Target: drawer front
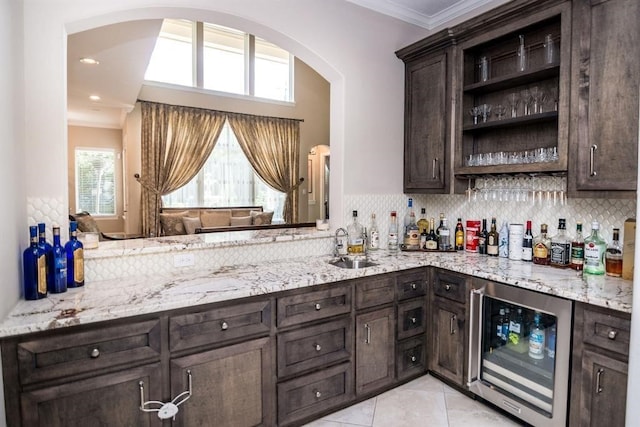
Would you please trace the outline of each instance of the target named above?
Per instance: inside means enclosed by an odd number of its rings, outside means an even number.
[[[398,340],[425,333],[426,327],[426,305],[424,299],[419,299],[397,305],[398,306],[397,321],[397,326]]]
[[[269,333],[271,324],[271,301],[259,301],[257,302],[246,303],[189,314],[174,316],[169,319],[170,339],[170,351],[186,349],[216,343],[222,343],[229,340]]]
[[[397,364],[397,376],[400,381],[411,376],[423,374],[426,370],[426,345],[424,336],[421,336],[402,341],[398,343],[397,348],[396,362]]]
[[[277,312],[278,326],[281,327],[298,324],[310,321],[322,319],[351,312],[352,301],[351,290],[351,286],[340,286],[319,291],[314,291],[292,296],[277,299]]]
[[[584,342],[597,346],[609,351],[614,351],[622,355],[628,356],[629,351],[630,333],[630,318],[621,313],[606,313],[592,310],[585,306],[584,315]]]
[[[27,384],[86,373],[94,374],[96,370],[147,360],[158,360],[160,356],[160,321],[155,319],[121,326],[108,327],[82,332],[65,332],[49,337],[22,342],[17,345],[20,380],[22,384]]]
[[[353,399],[353,375],[350,363],[345,363],[321,371],[278,384],[277,390],[278,398],[278,425],[286,425],[321,412],[349,401]]]
[[[398,300],[403,300],[425,295],[427,286],[426,273],[423,269],[421,271],[399,274],[397,278],[397,288]]]
[[[465,304],[466,292],[466,279],[462,277],[438,272],[434,282],[433,290],[435,295]]]
[[[350,358],[352,351],[352,330],[350,318],[346,318],[279,334],[277,338],[278,354],[278,377],[281,378]]]
[[[359,280],[354,283],[355,293],[355,304],[357,309],[361,309],[394,302],[394,286],[395,282],[392,276],[387,275],[383,277],[373,277]]]

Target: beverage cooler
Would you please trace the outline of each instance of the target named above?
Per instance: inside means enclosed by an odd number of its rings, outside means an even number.
[[[468,386],[471,391],[534,426],[565,426],[567,417],[570,358],[572,301],[510,286],[486,281],[471,291],[469,368]]]

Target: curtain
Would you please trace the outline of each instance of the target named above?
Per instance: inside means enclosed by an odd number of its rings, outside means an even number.
[[[237,114],[228,114],[227,119],[243,151],[257,174],[271,187],[286,194],[286,199],[284,209],[284,217],[285,223],[293,223],[298,222],[298,209],[299,163],[300,131],[299,121],[291,119],[285,119]]]
[[[141,168],[146,174],[138,179],[142,186],[141,199],[142,230],[145,236],[159,236],[159,212],[162,203],[161,197],[187,184],[200,170],[211,153],[220,134],[225,120],[225,114],[216,111],[147,102],[141,102],[142,122],[141,149]]]

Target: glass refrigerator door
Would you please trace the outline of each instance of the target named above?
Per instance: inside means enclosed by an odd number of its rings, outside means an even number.
[[[553,396],[555,372],[555,349],[557,320],[555,316],[491,297],[485,295],[483,309],[482,354],[480,372],[480,379],[494,387],[499,389],[505,394],[535,410],[547,416],[551,416],[553,409]]]

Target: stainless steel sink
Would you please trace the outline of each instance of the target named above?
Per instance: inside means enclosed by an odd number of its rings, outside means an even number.
[[[366,259],[358,259],[340,258],[335,260],[330,261],[329,264],[341,268],[352,269],[363,268],[377,265],[377,263],[372,262]]]

